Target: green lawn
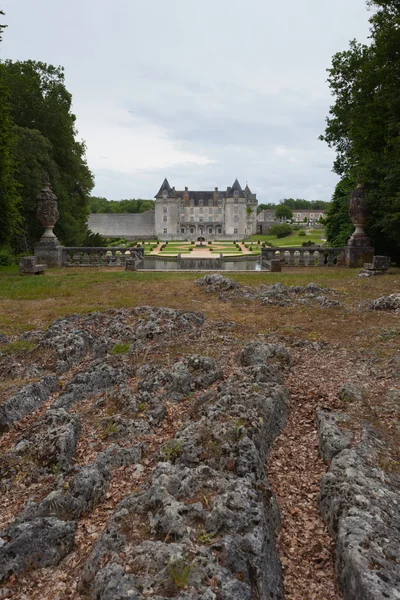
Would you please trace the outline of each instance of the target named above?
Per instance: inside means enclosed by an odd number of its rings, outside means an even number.
[[[281,238],[277,238],[277,236],[267,235],[255,235],[250,237],[250,242],[256,242],[259,240],[262,242],[271,243],[275,247],[281,247],[302,246],[302,242],[311,241],[317,244],[323,244],[321,237],[324,237],[324,230],[309,230],[311,231],[304,236],[298,236],[299,231],[295,231],[288,236]]]

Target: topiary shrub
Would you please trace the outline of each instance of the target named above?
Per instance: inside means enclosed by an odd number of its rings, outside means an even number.
[[[300,230],[298,235],[301,236],[306,236],[306,233],[303,229],[301,232]]]

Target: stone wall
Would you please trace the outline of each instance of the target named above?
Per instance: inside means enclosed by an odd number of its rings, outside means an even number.
[[[103,214],[90,214],[88,222],[88,226],[90,230],[105,237],[127,238],[128,240],[139,239],[155,239],[155,210],[150,210],[143,213],[123,213],[113,214],[109,213]]]

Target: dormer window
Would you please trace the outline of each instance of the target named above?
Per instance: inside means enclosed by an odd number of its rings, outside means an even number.
[[[167,199],[168,197],[168,193],[165,189],[162,193],[162,195],[163,199]]]
[[[236,199],[239,195],[239,194],[238,190],[235,190],[234,192],[234,196]]]
[[[194,205],[194,199],[191,199],[190,202],[190,206],[193,207]]]
[[[213,200],[211,199],[209,199],[208,204],[209,206],[213,206]]]
[[[199,206],[203,206],[204,204],[204,203],[203,199],[200,199],[199,202]]]

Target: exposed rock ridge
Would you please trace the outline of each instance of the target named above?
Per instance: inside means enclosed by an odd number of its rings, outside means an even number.
[[[290,357],[281,345],[254,343],[243,349],[238,358],[239,367],[227,381],[198,399],[195,417],[182,427],[171,441],[160,450],[160,461],[154,469],[149,482],[142,490],[123,499],[112,516],[107,528],[95,547],[85,566],[82,582],[83,589],[89,589],[90,597],[97,600],[110,600],[114,598],[168,598],[202,600],[266,600],[283,598],[280,562],[276,552],[274,535],[279,519],[278,507],[265,476],[264,463],[275,436],[279,433],[285,422],[287,390],[280,385],[281,370],[289,367]]]
[[[336,564],[337,574],[344,600],[394,600],[400,598],[400,566],[398,562],[398,551],[400,544],[400,477],[385,466],[384,453],[385,446],[376,433],[370,428],[365,428],[361,442],[350,448],[351,436],[350,432],[339,428],[346,416],[330,414],[328,420],[326,415],[320,413],[318,417],[321,453],[326,462],[332,459],[328,471],[321,481],[320,504],[322,513],[327,523],[330,533],[336,542]]]

